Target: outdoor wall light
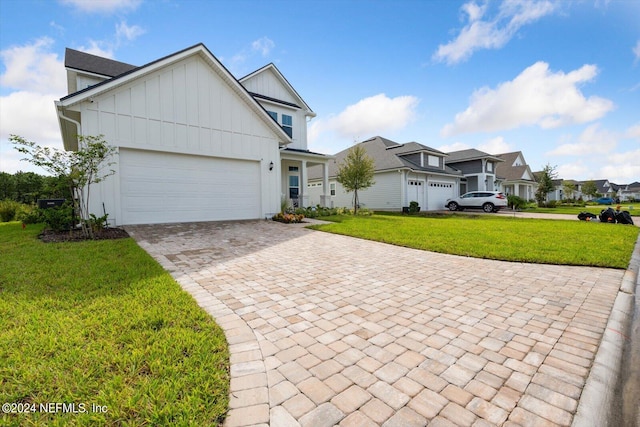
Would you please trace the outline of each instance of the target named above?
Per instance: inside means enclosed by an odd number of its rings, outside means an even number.
[[[269,165],[269,171],[272,171],[274,167],[274,164],[272,160]]]

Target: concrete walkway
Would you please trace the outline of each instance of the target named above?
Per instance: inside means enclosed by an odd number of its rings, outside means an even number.
[[[550,426],[571,424],[625,272],[611,269],[525,264],[476,259],[427,252],[308,230],[301,227],[265,221],[202,223],[126,227],[128,232],[212,315],[225,332],[231,351],[231,401],[225,426],[426,426]]]

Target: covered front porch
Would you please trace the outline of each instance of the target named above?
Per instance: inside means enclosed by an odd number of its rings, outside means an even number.
[[[282,185],[281,192],[281,200],[283,200],[288,208],[304,208],[318,204],[323,207],[330,207],[330,197],[327,193],[328,186],[328,162],[334,157],[304,150],[285,148],[280,150],[281,168],[281,181]],[[322,166],[322,193],[319,199],[311,202],[308,189],[308,168],[312,166],[318,166]]]
[[[504,182],[502,186],[503,188],[503,192],[507,195],[514,195],[528,201],[534,199],[535,195],[534,187],[533,183],[526,181],[510,181],[508,182]]]

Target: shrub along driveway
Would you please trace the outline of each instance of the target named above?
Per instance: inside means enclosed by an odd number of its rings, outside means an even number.
[[[225,425],[322,426],[421,425],[438,420],[444,425],[508,425],[507,421],[529,425],[570,425],[624,273],[623,270],[514,263],[438,254],[304,229],[299,227],[258,220],[254,222],[182,224],[126,227],[128,232],[177,279],[217,321],[225,331],[231,351],[231,406]]]

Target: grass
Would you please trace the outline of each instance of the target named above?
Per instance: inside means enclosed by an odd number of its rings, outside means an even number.
[[[19,223],[0,223],[0,403],[12,402],[29,405],[40,412],[42,404],[75,404],[75,410],[85,413],[67,413],[73,406],[53,408],[55,413],[0,414],[0,425],[68,426],[73,425],[119,425],[140,426],[163,425],[221,425],[227,411],[229,384],[229,360],[228,347],[221,329],[171,277],[131,239],[45,244],[36,239],[42,227],[30,225],[24,231]],[[94,405],[107,409],[105,413],[93,412]]]
[[[630,225],[616,225],[578,221],[529,219],[478,215],[473,216],[465,215],[407,216],[378,214],[368,217],[339,216],[322,218],[333,222],[329,224],[312,226],[314,229],[424,250],[473,257],[522,262],[603,267],[627,269],[640,229]]]
[[[563,206],[561,205],[555,208],[541,208],[532,204],[525,209],[524,212],[546,213],[565,214],[577,215],[581,212],[588,212],[599,215],[601,211],[610,207],[615,210],[617,205],[589,205],[582,207]],[[622,211],[628,211],[633,216],[640,216],[640,205],[636,204],[622,203],[620,205]]]

